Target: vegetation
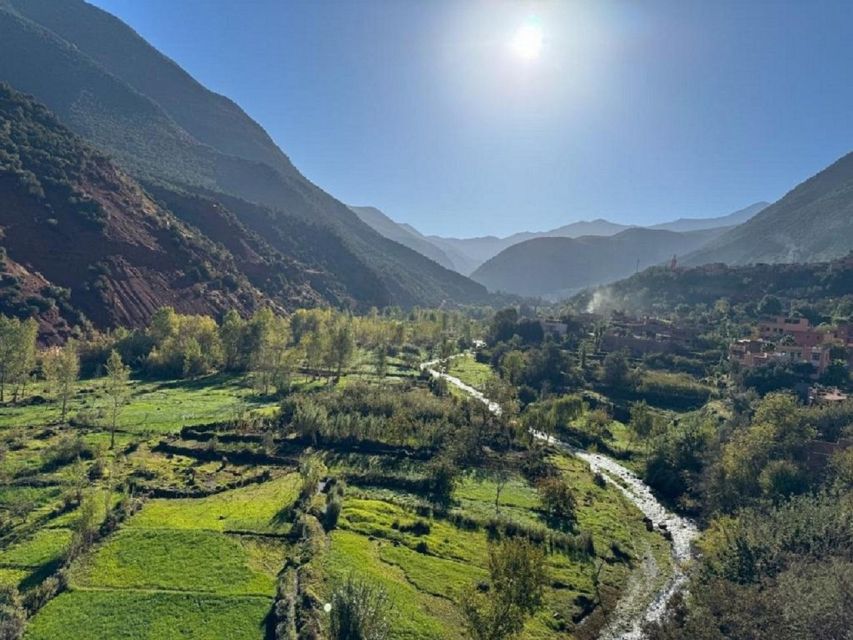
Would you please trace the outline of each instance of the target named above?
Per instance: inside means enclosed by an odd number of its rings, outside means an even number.
[[[638,358],[625,351],[602,352],[600,324],[567,318],[565,335],[545,334],[538,320],[515,310],[494,314],[488,324],[457,312],[425,311],[359,315],[329,310],[300,310],[284,318],[264,309],[246,318],[230,313],[221,321],[162,308],[145,328],[85,336],[62,347],[34,348],[33,336],[17,348],[31,351],[24,390],[6,395],[1,424],[0,583],[21,592],[8,610],[27,620],[27,637],[48,637],[68,618],[105,637],[123,637],[107,603],[125,608],[130,637],[159,614],[187,637],[205,638],[205,626],[227,610],[232,636],[442,638],[464,631],[470,638],[591,638],[607,624],[628,586],[642,579],[651,599],[673,571],[666,531],[644,520],[613,484],[582,461],[540,440],[542,433],[609,455],[635,471],[667,502],[697,518],[705,530],[688,597],[676,598],[663,620],[648,630],[652,638],[683,637],[700,628],[716,640],[751,633],[764,611],[783,616],[769,601],[806,587],[825,590],[826,598],[808,610],[812,627],[829,633],[846,619],[829,614],[841,603],[849,554],[847,505],[830,514],[827,504],[849,505],[850,459],[844,445],[853,413],[848,405],[806,407],[787,390],[762,396],[746,388],[746,378],[697,352],[689,367],[679,360]],[[445,357],[447,370],[499,403],[500,413],[420,372],[418,363]],[[492,336],[489,345],[470,351],[478,334]],[[751,602],[750,619],[731,602]],[[814,463],[817,450],[829,457],[823,466]]]

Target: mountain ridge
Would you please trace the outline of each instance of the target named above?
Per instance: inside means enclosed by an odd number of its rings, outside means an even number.
[[[480,266],[471,276],[491,290],[524,295],[554,297],[563,296],[591,286],[605,284],[625,277],[635,271],[670,260],[674,255],[695,249],[720,233],[718,229],[681,233],[672,231],[637,228],[626,230],[612,236],[583,236],[579,238],[550,237],[534,238],[509,247]]]
[[[685,258],[685,264],[694,265],[719,262],[734,265],[787,262],[818,262],[831,260],[847,255],[853,248],[853,151],[796,186],[780,199],[743,224],[733,229]]]
[[[6,0],[0,6],[0,78],[45,103],[66,125],[115,159],[138,179],[162,183],[178,190],[203,191],[215,198],[221,194],[269,209],[274,219],[254,228],[256,217],[240,221],[256,234],[277,225],[288,231],[294,228],[293,219],[320,226],[340,239],[332,242],[335,251],[347,251],[363,267],[348,296],[360,307],[434,305],[447,301],[466,303],[487,300],[485,288],[376,233],[347,207],[305,178],[259,126],[231,101],[208,90],[117,18],[79,0],[57,3],[44,0]],[[318,246],[328,264],[337,263],[331,247]],[[284,233],[273,233],[277,249],[285,252],[287,243],[278,241]],[[181,127],[177,122],[185,122],[193,134]],[[191,101],[174,97],[190,95]]]

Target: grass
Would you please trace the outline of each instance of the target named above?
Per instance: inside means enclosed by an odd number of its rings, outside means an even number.
[[[467,384],[482,391],[489,382],[495,379],[495,374],[489,365],[477,362],[473,356],[469,354],[465,354],[450,360],[449,374],[460,379]]]
[[[70,543],[72,535],[70,530],[62,528],[52,529],[45,528],[37,531],[32,537],[19,542],[0,552],[0,566],[8,568],[33,568],[54,562],[61,558]]]
[[[190,381],[132,381],[130,402],[122,409],[118,425],[124,431],[135,433],[167,433],[177,431],[184,426],[229,420],[245,409],[267,411],[275,406],[275,402],[259,400],[252,389],[246,385],[243,377],[218,375]],[[106,417],[102,414],[107,402],[102,393],[104,378],[79,381],[77,390],[69,406],[69,416],[87,424],[106,424]],[[51,400],[44,404],[6,404],[0,412],[0,428],[27,425],[42,425],[56,423],[59,418],[59,404]],[[46,389],[39,386],[31,389],[27,394],[48,397]]]
[[[324,568],[332,584],[353,575],[384,588],[388,594],[393,638],[400,640],[426,640],[458,637],[461,620],[450,601],[430,595],[421,591],[411,584],[399,567],[383,562],[380,556],[382,546],[390,543],[370,540],[366,537],[349,531],[337,531],[332,534],[330,551],[325,559]]]
[[[180,639],[263,638],[278,574],[291,550],[282,536],[290,531],[289,512],[300,484],[298,475],[273,467],[273,480],[199,498],[147,500],[141,510],[71,566],[68,589],[31,619],[26,638]],[[462,618],[457,603],[463,590],[487,578],[488,538],[484,528],[462,529],[440,515],[424,517],[425,498],[396,490],[349,486],[338,526],[313,564],[319,583],[311,581],[313,593],[327,599],[336,583],[352,574],[382,586],[388,591],[394,638],[408,640],[461,637]],[[218,376],[187,382],[134,382],[132,400],[121,416],[117,473],[141,479],[147,486],[181,489],[217,486],[256,473],[261,469],[154,452],[153,445],[161,437],[188,425],[231,420],[247,408],[268,413],[275,404],[259,400],[241,378]],[[553,459],[574,490],[578,504],[578,530],[592,534],[602,566],[602,588],[616,594],[633,570],[619,557],[650,552],[665,565],[669,549],[661,536],[646,531],[640,516],[613,486],[598,487],[584,462],[556,453]],[[22,500],[36,507],[23,530],[41,529],[0,552],[0,584],[37,584],[36,573],[60,555],[78,514],[72,511],[48,521],[46,517],[71,479],[69,466],[48,475],[58,485],[42,489],[0,489],[0,506]],[[552,583],[546,590],[544,608],[528,623],[521,640],[552,640],[569,637],[557,621],[578,612],[577,595],[592,596],[595,566],[590,558],[553,554],[547,560]],[[0,436],[18,439],[24,448],[10,447],[2,470],[38,470],[43,453],[61,436],[44,434],[41,426],[57,419],[53,401],[44,405],[16,406],[0,412]],[[464,474],[456,488],[452,511],[484,523],[495,516],[496,476],[486,472]],[[520,475],[512,475],[502,490],[499,503],[501,517],[527,526],[545,528],[536,489]],[[334,476],[357,470],[420,476],[423,462],[386,456],[326,453],[325,460]],[[450,373],[482,389],[494,376],[489,367],[468,356],[453,360]],[[97,380],[81,383],[71,415],[96,416],[100,404]],[[371,372],[370,354],[362,354],[340,386],[365,378],[392,389],[399,380],[379,381]],[[109,434],[97,428],[81,432],[88,443],[103,449]],[[628,439],[623,426],[614,423],[614,441],[620,445]],[[297,382],[302,391],[328,384],[306,378]],[[429,527],[418,535],[409,528],[419,521]],[[120,449],[133,442],[137,446],[124,456]],[[93,492],[103,494],[104,484],[96,480]]]
[[[240,531],[266,533],[283,533],[289,530],[289,525],[282,516],[284,511],[292,505],[296,498],[300,482],[298,474],[291,473],[271,481],[223,492],[202,499],[158,499],[149,501],[139,513],[130,520],[128,527],[143,528],[206,529],[217,531]]]
[[[464,530],[439,517],[430,518],[416,515],[414,497],[399,492],[367,489],[345,498],[341,518],[324,564],[331,583],[352,572],[387,589],[394,611],[399,610],[402,620],[394,620],[394,638],[458,637],[461,616],[456,604],[463,589],[487,578],[487,538],[485,530]],[[668,568],[668,546],[661,536],[646,531],[641,514],[629,505],[614,486],[597,486],[586,464],[568,455],[555,453],[553,460],[574,490],[578,503],[578,529],[592,534],[599,559],[604,561],[600,577],[602,591],[613,599],[628,580],[634,568],[619,558],[624,552],[638,558],[651,551],[665,572]],[[596,570],[593,560],[554,553],[546,558],[551,582],[559,586],[546,588],[543,609],[526,624],[523,640],[547,640],[568,635],[560,624],[578,610],[577,596],[594,597],[593,576]],[[484,521],[494,517],[496,479],[489,474],[469,473],[462,478],[454,493],[455,511]],[[500,517],[533,526],[545,527],[538,510],[539,502],[536,489],[520,476],[512,476],[503,489],[500,501]],[[417,520],[429,524],[429,531],[420,535],[405,530]],[[427,624],[420,612],[426,612],[433,624]]]
[[[210,531],[134,529],[120,530],[74,567],[71,574],[71,583],[76,588],[159,590],[203,592],[221,595],[261,595],[273,597],[275,591],[275,574],[259,570],[257,562],[250,562],[250,554],[239,538]]]
[[[25,640],[89,640],[93,638],[132,640],[262,640],[265,635],[262,621],[270,609],[271,600],[267,598],[249,597],[227,597],[191,594],[97,591],[74,591],[64,593],[50,602],[29,622]]]

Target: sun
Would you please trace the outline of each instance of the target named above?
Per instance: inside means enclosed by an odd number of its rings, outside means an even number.
[[[529,20],[519,27],[511,41],[511,48],[516,55],[525,60],[533,60],[539,57],[543,46],[543,32],[541,27],[536,20]]]

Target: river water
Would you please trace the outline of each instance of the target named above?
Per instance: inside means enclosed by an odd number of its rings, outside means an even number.
[[[532,432],[533,436],[565,449],[586,462],[593,472],[599,473],[609,482],[615,485],[653,524],[656,530],[668,532],[672,559],[672,576],[655,590],[650,592],[642,584],[654,581],[661,570],[648,553],[632,578],[633,582],[608,618],[608,624],[599,636],[599,640],[643,640],[642,624],[660,619],[673,595],[686,586],[686,567],[693,558],[693,542],[699,535],[698,529],[693,522],[670,511],[656,499],[650,488],[635,474],[608,456],[577,449],[554,438],[538,432]],[[420,365],[433,376],[441,378],[487,406],[492,413],[500,414],[502,408],[478,390],[459,379],[435,368],[440,362],[436,360]]]

